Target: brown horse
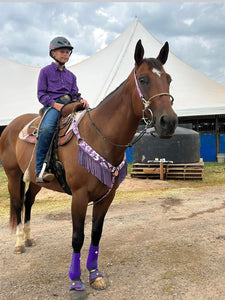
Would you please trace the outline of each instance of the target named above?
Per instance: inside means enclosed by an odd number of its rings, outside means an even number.
[[[120,165],[124,158],[125,150],[132,140],[143,117],[147,124],[151,123],[160,138],[167,138],[172,136],[177,125],[177,117],[171,106],[173,98],[169,93],[169,86],[171,78],[165,71],[163,66],[167,60],[169,49],[167,41],[162,48],[157,58],[144,59],[144,49],[140,40],[137,43],[134,55],[135,61],[135,66],[127,79],[113,92],[109,95],[94,109],[86,113],[79,125],[79,130],[81,138],[78,144],[76,134],[67,145],[58,148],[59,157],[64,167],[67,182],[72,194],[72,216],[73,226],[72,243],[73,249],[72,260],[69,274],[71,279],[71,294],[76,298],[86,298],[85,288],[80,276],[80,253],[84,240],[84,224],[88,203],[94,202],[93,208],[91,243],[87,263],[87,267],[90,273],[90,284],[97,289],[102,289],[106,287],[104,279],[98,268],[98,257],[99,245],[105,216],[112,201],[119,183]],[[0,141],[0,150],[2,163],[8,178],[8,188],[10,196],[10,219],[12,228],[17,228],[17,240],[15,248],[15,253],[21,253],[25,250],[24,241],[25,236],[25,246],[33,246],[35,242],[30,235],[30,228],[31,208],[39,191],[43,187],[56,191],[64,192],[56,179],[52,182],[37,184],[35,180],[35,157],[33,157],[29,169],[31,174],[28,188],[25,194],[25,184],[23,180],[23,175],[31,159],[34,145],[25,142],[18,138],[19,133],[26,124],[37,116],[33,114],[25,114],[12,121],[3,132]],[[80,147],[83,140],[95,150],[95,155],[102,157],[108,165],[115,166],[110,169],[111,187],[103,182],[89,170],[78,162]],[[24,224],[22,226],[21,213],[24,204],[25,212]],[[96,161],[92,154],[92,162],[96,165]],[[104,196],[103,200],[95,202],[95,200],[99,199]],[[99,167],[100,172],[102,167]]]

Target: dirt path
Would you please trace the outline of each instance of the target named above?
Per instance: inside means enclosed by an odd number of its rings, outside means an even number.
[[[88,273],[85,267],[86,259],[90,241],[91,217],[91,207],[89,207],[86,221],[84,246],[82,250],[82,277],[86,285],[89,300],[97,299],[102,300],[149,300],[191,299],[196,300],[225,300],[225,186],[200,189],[196,190],[189,187],[168,192],[164,189],[168,183],[164,182],[161,194],[155,194],[151,197],[142,197],[137,200],[127,199],[122,201],[118,200],[113,203],[107,215],[100,247],[99,267],[104,275],[108,285],[105,291],[96,291],[91,289],[88,284]],[[69,280],[68,273],[71,257],[71,225],[70,212],[63,210],[56,213],[49,212],[34,215],[32,221],[32,230],[37,244],[35,248],[30,248],[22,255],[13,254],[15,236],[11,235],[8,227],[8,223],[4,220],[0,222],[1,264],[1,287],[0,300],[69,299]],[[137,181],[130,179],[120,186],[120,190],[142,190],[151,181]]]

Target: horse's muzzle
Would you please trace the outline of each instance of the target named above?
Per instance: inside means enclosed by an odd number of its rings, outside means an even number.
[[[169,116],[165,114],[160,116],[159,120],[155,122],[155,127],[156,131],[160,138],[169,138],[173,135],[178,123],[178,119],[176,114],[174,112],[173,116]]]

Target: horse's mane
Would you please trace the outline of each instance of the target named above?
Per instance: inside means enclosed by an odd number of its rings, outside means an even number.
[[[98,107],[99,106],[105,101],[113,94],[121,87],[122,87],[122,86],[125,82],[127,80],[124,80],[119,86],[105,97],[97,106]]]
[[[145,58],[144,61],[145,62],[150,66],[159,70],[162,70],[162,64],[158,59],[152,58]],[[105,101],[121,87],[123,86],[126,80],[124,80],[119,86],[105,97],[97,106],[97,107],[99,106]]]

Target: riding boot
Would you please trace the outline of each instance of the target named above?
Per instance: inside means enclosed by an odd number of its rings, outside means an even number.
[[[55,179],[55,175],[51,173],[46,172],[45,171],[41,177],[41,172],[39,173],[37,173],[36,176],[36,182],[39,183],[47,183],[53,181]]]

